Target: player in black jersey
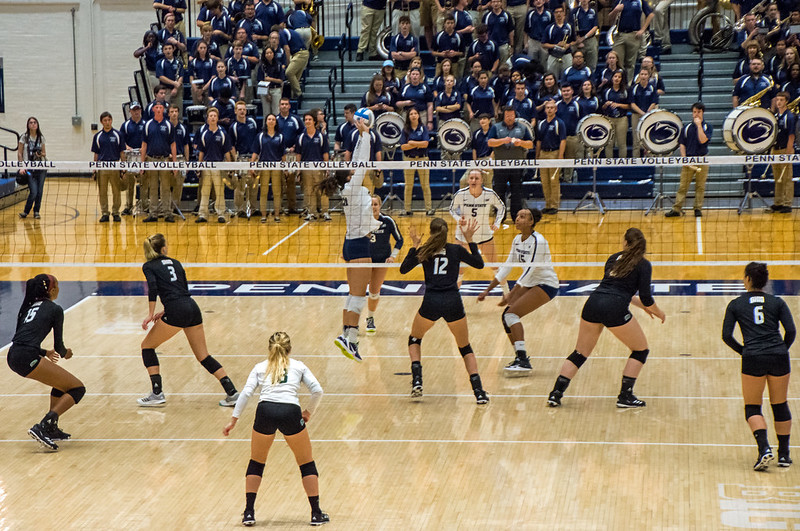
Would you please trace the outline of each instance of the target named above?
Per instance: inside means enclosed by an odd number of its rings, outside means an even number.
[[[583,308],[576,347],[563,364],[555,385],[548,398],[548,405],[552,407],[560,406],[563,394],[578,370],[592,352],[605,326],[632,351],[623,371],[621,390],[616,404],[620,408],[644,407],[646,403],[635,396],[632,391],[636,380],[649,354],[647,340],[640,326],[629,310],[629,304],[642,308],[651,318],[656,317],[663,323],[666,317],[653,299],[650,286],[652,269],[650,262],[644,258],[647,244],[643,234],[638,228],[629,228],[624,235],[623,251],[611,255],[605,265],[605,274],[600,284],[589,297]]]
[[[400,268],[400,274],[406,274],[420,264],[423,268],[426,288],[422,303],[414,319],[408,342],[412,373],[412,397],[422,397],[421,341],[423,337],[439,318],[444,318],[455,339],[469,376],[471,385],[478,404],[486,404],[489,400],[487,393],[483,390],[475,356],[469,342],[469,333],[464,308],[458,287],[459,267],[461,261],[476,269],[483,269],[484,263],[476,244],[472,239],[478,227],[476,220],[462,218],[460,226],[470,251],[456,244],[447,243],[448,225],[442,218],[435,218],[430,222],[430,237],[421,245],[421,237],[412,226],[410,234],[413,245]]]
[[[64,313],[62,308],[53,302],[59,295],[59,286],[56,278],[46,274],[40,274],[26,282],[26,289],[24,299],[19,311],[15,335],[7,355],[7,363],[12,370],[23,377],[34,379],[51,387],[49,411],[40,422],[28,430],[29,435],[47,449],[57,452],[58,446],[54,441],[70,439],[70,434],[63,432],[58,426],[58,417],[81,400],[85,393],[85,388],[80,380],[57,364],[60,358],[70,359],[73,355],[72,350],[65,347],[63,340],[63,325]],[[54,348],[49,350],[42,349],[40,345],[52,329],[54,340]]]
[[[180,262],[167,256],[167,243],[163,234],[157,233],[144,240],[144,249],[146,261],[142,268],[147,281],[149,305],[148,315],[141,325],[145,331],[151,323],[155,323],[141,344],[143,361],[150,377],[152,388],[151,394],[136,401],[141,406],[159,406],[165,404],[159,362],[155,349],[183,329],[195,357],[206,370],[218,379],[226,393],[226,397],[219,402],[219,406],[234,407],[239,394],[220,363],[209,354],[204,333],[201,311],[190,295],[184,270]],[[161,297],[163,312],[155,313],[157,297]]]
[[[760,409],[765,383],[768,387],[778,441],[778,467],[789,467],[791,463],[789,444],[791,425],[791,415],[787,402],[787,396],[790,374],[789,348],[796,337],[796,329],[792,315],[785,301],[763,291],[768,279],[767,264],[752,262],[745,267],[744,284],[747,292],[730,302],[726,310],[722,331],[722,339],[732,349],[742,355],[742,389],[745,406],[745,417],[757,442],[759,454],[753,470],[766,470],[774,458],[767,436],[767,425]],[[732,335],[737,322],[740,327],[744,344],[740,344]],[[780,324],[784,329],[784,336],[780,335]]]
[[[370,254],[373,263],[394,263],[403,245],[404,241],[396,223],[390,216],[381,213],[381,198],[377,195],[372,195],[372,210],[374,218],[381,223],[380,228],[372,231],[370,237]],[[388,269],[384,267],[377,267],[372,269],[368,288],[368,312],[366,320],[366,334],[376,334],[376,329],[374,318],[374,313],[378,306],[381,288],[386,276]],[[392,237],[395,242],[393,248],[389,241]]]

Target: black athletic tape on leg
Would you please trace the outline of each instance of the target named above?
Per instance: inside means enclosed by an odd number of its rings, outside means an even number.
[[[501,316],[501,322],[504,328],[506,334],[510,334],[512,332],[511,331],[510,327],[506,324],[505,319],[505,314],[509,312],[510,308],[511,307],[506,307],[502,313]]]
[[[469,344],[463,347],[459,347],[459,351],[462,357],[463,357],[474,352],[470,344]]]
[[[314,475],[319,476],[315,463],[315,461],[312,461],[299,466],[302,477],[310,476]]]
[[[251,459],[249,462],[246,473],[246,476],[253,475],[261,477],[265,468],[265,463],[260,463]]]
[[[781,422],[790,421],[792,418],[790,410],[788,406],[787,401],[779,404],[773,404],[771,405],[775,422]]]
[[[744,410],[745,408],[745,418],[748,419],[753,416],[762,416],[762,407],[759,403],[758,405],[746,404]]]
[[[64,392],[55,388],[52,388],[50,395],[55,398],[59,398],[65,394]]]
[[[159,366],[159,361],[155,349],[142,349],[142,357],[145,367]]]
[[[642,350],[636,350],[632,351],[629,357],[644,364],[645,363],[649,353],[649,349]]]
[[[417,338],[411,335],[409,335],[408,341],[408,345],[410,346],[414,344],[421,345],[422,338]]]
[[[69,390],[67,392],[74,400],[75,404],[79,403],[85,394],[86,390],[84,386],[80,386]]]
[[[581,354],[576,350],[569,355],[566,359],[574,364],[578,369],[586,362],[587,358]]]
[[[217,371],[222,368],[222,365],[210,355],[203,359],[200,363],[209,373],[213,375]]]

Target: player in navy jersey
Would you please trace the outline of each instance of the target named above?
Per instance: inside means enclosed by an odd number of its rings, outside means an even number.
[[[147,282],[149,306],[149,313],[141,325],[145,331],[152,322],[153,324],[141,345],[143,362],[150,376],[152,391],[149,395],[137,400],[140,406],[162,406],[166,401],[163,391],[159,361],[155,349],[178,333],[182,328],[196,358],[207,371],[219,380],[227,396],[218,402],[220,406],[233,407],[238,397],[238,392],[220,363],[208,353],[204,331],[201,311],[195,301],[191,298],[184,270],[180,262],[167,256],[167,242],[163,234],[157,233],[147,238],[143,244],[146,261],[142,267]],[[157,298],[161,299],[163,311],[156,313]]]
[[[27,280],[24,299],[18,314],[15,334],[7,355],[7,363],[12,370],[21,376],[35,380],[51,387],[49,411],[40,422],[28,430],[29,435],[47,449],[57,452],[58,446],[54,441],[70,439],[70,434],[63,432],[58,426],[59,416],[81,400],[85,393],[85,388],[80,380],[57,364],[60,358],[70,359],[73,355],[72,350],[65,347],[63,340],[63,325],[64,313],[62,308],[53,302],[58,297],[59,287],[57,279],[51,275],[40,274],[33,278]],[[54,349],[45,350],[40,345],[52,330],[53,334]]]
[[[730,302],[725,313],[722,330],[722,339],[732,349],[742,356],[741,378],[746,420],[757,442],[759,455],[753,470],[765,470],[774,458],[767,436],[767,426],[761,410],[762,397],[765,385],[769,388],[770,403],[773,412],[774,424],[779,443],[778,452],[778,467],[789,467],[792,462],[789,449],[791,425],[791,414],[787,402],[787,394],[791,370],[789,350],[796,336],[796,329],[792,315],[785,301],[762,291],[768,280],[767,264],[752,262],[746,266],[744,274],[744,285],[747,292]],[[740,344],[733,336],[734,328],[738,322],[745,345]],[[780,335],[780,324],[784,329],[784,336]]]
[[[477,269],[483,269],[484,263],[477,246],[471,239],[478,228],[477,220],[462,218],[460,228],[469,247],[469,251],[456,244],[447,243],[448,225],[442,218],[434,218],[430,224],[430,235],[423,245],[421,237],[412,226],[410,234],[413,245],[400,267],[400,273],[405,275],[421,263],[425,279],[425,292],[422,303],[413,321],[408,341],[412,375],[412,397],[418,398],[422,396],[421,342],[425,334],[440,318],[444,318],[455,340],[464,362],[477,403],[486,404],[489,400],[487,393],[483,390],[475,356],[469,341],[469,333],[462,300],[458,288],[459,267],[461,262]]]
[[[649,354],[647,340],[640,326],[627,307],[631,304],[644,310],[651,318],[656,317],[664,322],[666,315],[655,302],[651,293],[652,266],[644,256],[647,244],[643,234],[638,228],[630,228],[625,232],[623,251],[611,255],[606,262],[604,277],[599,285],[589,297],[583,308],[576,347],[563,364],[553,390],[549,393],[548,404],[552,407],[560,406],[563,393],[594,348],[605,326],[632,351],[623,372],[621,390],[617,400],[617,408],[645,407],[646,403],[633,395],[633,386]]]
[[[379,228],[372,231],[370,235],[370,254],[373,263],[394,263],[403,245],[404,241],[396,223],[391,217],[380,212],[381,204],[381,198],[377,195],[372,195],[372,212],[375,219],[381,224]],[[380,291],[388,270],[387,268],[372,268],[368,288],[368,311],[365,330],[367,334],[377,333],[374,319],[374,313],[377,308],[380,298]],[[390,242],[391,237],[395,240],[394,247]]]

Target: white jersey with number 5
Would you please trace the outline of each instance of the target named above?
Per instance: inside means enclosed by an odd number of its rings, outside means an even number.
[[[343,209],[346,219],[346,239],[354,239],[363,237],[380,228],[381,224],[372,214],[372,199],[367,189],[362,184],[367,170],[363,166],[356,169],[349,182],[345,184],[341,194],[343,201]],[[359,135],[352,157],[351,162],[369,162],[371,139],[369,133]]]
[[[524,262],[532,265],[524,266],[524,271],[516,282],[524,287],[532,287],[542,284],[554,288],[559,288],[559,280],[552,266],[551,255],[548,242],[542,235],[534,231],[526,240],[522,241],[522,235],[518,234],[514,239],[506,263],[508,264]],[[504,281],[512,269],[513,265],[503,265],[494,277],[500,282]]]
[[[450,214],[458,223],[463,218],[475,218],[478,223],[477,230],[472,240],[477,243],[483,243],[493,238],[492,223],[490,219],[490,210],[493,205],[496,210],[495,223],[500,223],[505,214],[505,206],[498,194],[488,187],[482,187],[482,193],[477,197],[472,195],[468,187],[459,190],[454,196],[450,208]],[[466,241],[459,225],[457,225],[455,238],[460,241]]]

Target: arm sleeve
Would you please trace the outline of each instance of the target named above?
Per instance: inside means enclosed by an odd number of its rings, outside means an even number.
[[[416,247],[412,247],[403,261],[400,267],[400,273],[405,274],[411,271],[415,267],[419,264],[417,257],[417,251]]]
[[[354,149],[351,161],[356,162],[364,162],[368,161],[370,157],[371,141],[371,136],[369,131],[365,134],[360,134]],[[358,167],[350,181],[351,186],[357,187],[362,185],[367,169],[364,167]]]
[[[507,277],[510,273],[512,269],[513,257],[515,254],[518,243],[518,241],[516,237],[513,242],[507,258],[505,262],[507,265],[500,267],[495,275],[495,279],[502,283]]]
[[[791,313],[785,301],[781,299],[781,306],[779,319],[784,328],[784,342],[787,348],[790,348],[796,337],[796,327]]]
[[[732,309],[733,301],[727,307],[723,322],[722,333],[722,340],[733,350],[741,355],[744,347],[733,337],[733,333],[736,322],[735,316]]]
[[[254,367],[250,374],[244,387],[240,390],[238,398],[232,414],[233,417],[240,418],[242,413],[246,406],[250,398],[259,384],[258,379],[258,371],[256,367]]]
[[[652,267],[649,261],[643,259],[638,268],[640,268],[639,275],[639,282],[638,291],[641,302],[646,307],[652,306],[655,302],[652,296],[651,289]]]
[[[468,244],[469,246],[469,253],[463,247],[459,246],[459,255],[460,261],[476,269],[482,269],[484,266],[484,262],[476,243],[472,242]]]
[[[157,299],[158,293],[158,289],[157,280],[153,272],[148,269],[150,268],[142,267],[146,279],[148,291],[148,300],[154,303]]]
[[[56,309],[53,322],[54,350],[63,358],[66,354],[66,348],[63,341],[63,330],[64,314],[63,310],[60,306],[56,306]]]
[[[316,378],[307,366],[304,368],[302,379],[303,382],[309,390],[311,394],[310,400],[306,408],[309,412],[313,415],[323,395],[323,389]]]

